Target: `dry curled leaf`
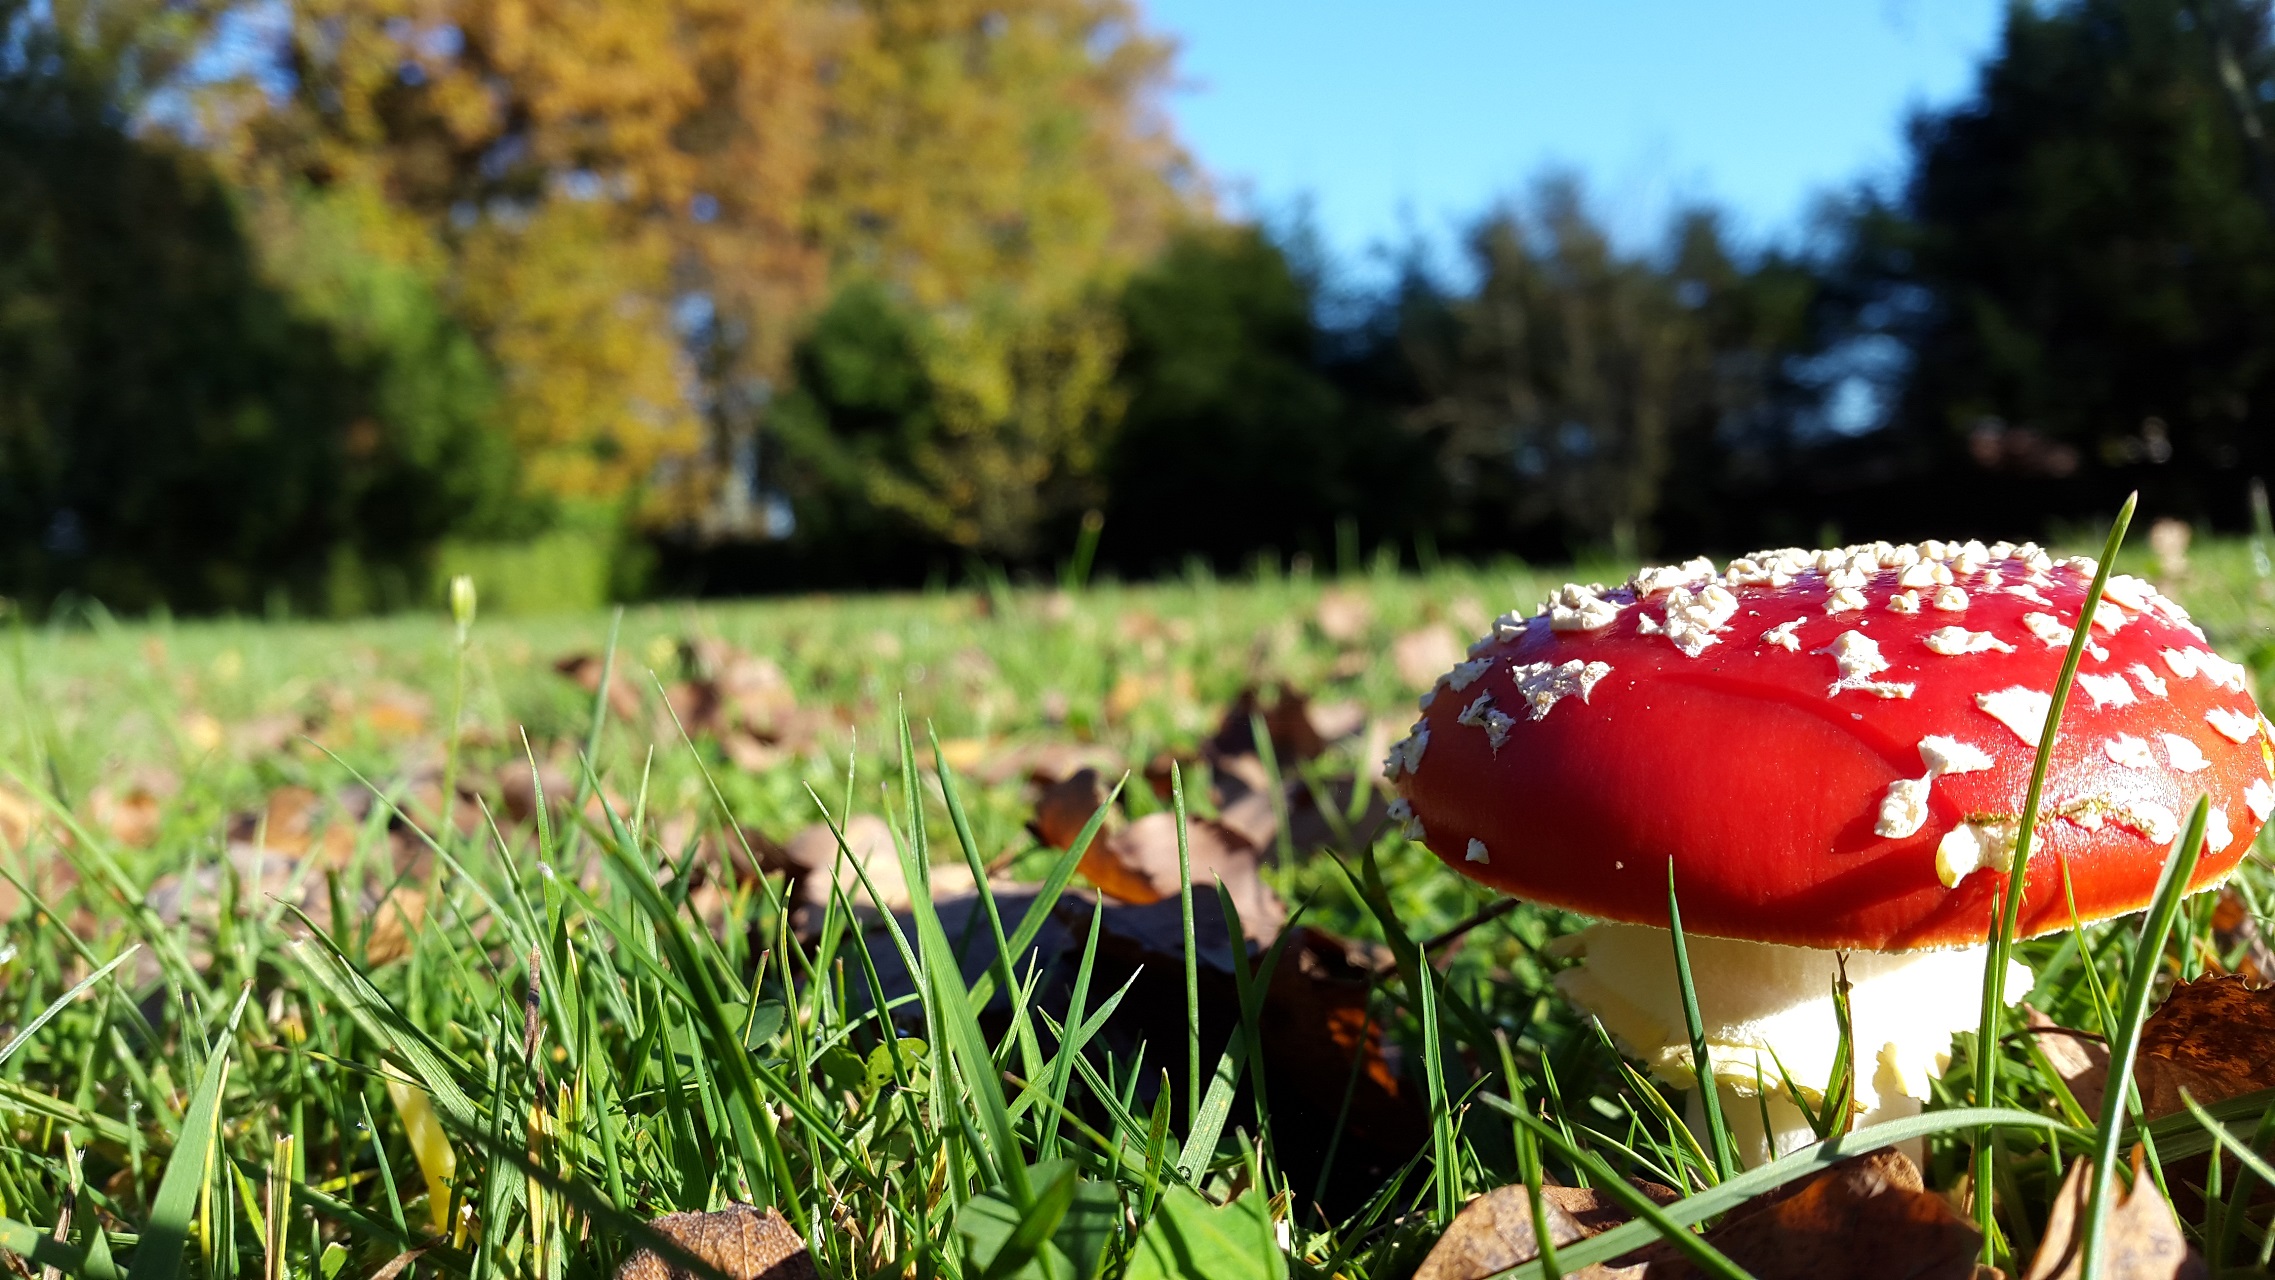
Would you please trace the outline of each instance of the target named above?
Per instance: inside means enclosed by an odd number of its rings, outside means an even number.
[[[2275,988],[2260,987],[2241,975],[2219,975],[2177,985],[2144,1024],[2133,1072],[2145,1116],[2151,1121],[2183,1111],[2182,1091],[2206,1105],[2275,1086]],[[2098,1113],[2106,1089],[2107,1055],[2098,1038],[2058,1026],[2033,1010],[2028,1015],[2033,1036],[2089,1115]]]
[[[2202,1258],[2188,1245],[2172,1210],[2152,1180],[2142,1176],[2143,1148],[2133,1148],[2131,1192],[2121,1186],[2113,1190],[2104,1222],[2102,1275],[2115,1280],[2202,1280],[2210,1274]],[[2082,1158],[2073,1162],[2052,1206],[2043,1238],[2023,1280],[2074,1280],[2083,1274],[2082,1241],[2078,1235],[2091,1183],[2090,1163]]]
[[[1179,894],[1181,880],[1176,820],[1174,814],[1157,812],[1097,840],[1085,851],[1080,864],[1081,873],[1107,895],[1137,906],[1162,901]],[[1213,896],[1213,885],[1221,882],[1230,893],[1249,938],[1269,942],[1285,919],[1285,907],[1259,874],[1260,851],[1245,836],[1222,822],[1195,818],[1187,823],[1187,848],[1191,881],[1199,894]]]
[[[2209,1104],[2275,1086],[2275,990],[2258,987],[2239,975],[2224,975],[2178,985],[2143,1026],[2135,1073],[2145,1114],[2151,1120],[2183,1111],[2182,1090],[2200,1103]]]
[[[856,910],[904,911],[910,904],[910,887],[905,876],[890,826],[876,815],[856,814],[844,824],[844,857],[840,857],[838,836],[826,823],[813,823],[792,836],[782,847],[781,855],[797,880],[792,894],[793,926],[803,932],[818,927],[831,896],[831,874],[834,870],[837,886]],[[934,899],[973,893],[974,884],[969,868],[959,863],[931,864],[927,871]]]
[[[1492,1190],[1465,1205],[1414,1274],[1413,1280],[1481,1280],[1535,1259],[1539,1253],[1530,1195],[1525,1185],[1513,1184]],[[1627,1216],[1617,1203],[1591,1189],[1543,1185],[1541,1195],[1551,1240],[1560,1248],[1625,1223]],[[1579,1280],[1614,1280],[1646,1274],[1646,1267],[1598,1264],[1567,1274]],[[1660,1206],[1672,1203],[1680,1196],[1670,1188],[1638,1181],[1635,1185]]]
[[[2275,947],[2271,947],[2257,920],[2250,912],[2238,891],[2231,885],[2221,889],[2211,921],[2218,950],[2223,955],[2241,949],[2242,954],[2237,964],[2237,972],[2258,983],[2275,982]]]
[[[803,1240],[779,1213],[738,1204],[714,1212],[669,1214],[651,1221],[650,1226],[731,1280],[818,1280],[818,1272]],[[695,1280],[703,1273],[669,1260],[644,1248],[630,1257],[616,1272],[616,1280]]]
[[[1029,828],[1041,844],[1061,850],[1072,849],[1082,831],[1106,800],[1106,792],[1096,769],[1084,768],[1046,787],[1037,798],[1035,816]]]
[[[589,694],[599,691],[603,672],[608,669],[608,663],[600,656],[588,653],[579,653],[563,657],[554,663],[555,671],[571,680]],[[627,676],[624,662],[620,657],[609,677],[609,687],[606,700],[610,712],[623,719],[632,720],[638,719],[641,709],[641,699],[638,689]]]
[[[1390,653],[1393,668],[1404,685],[1417,693],[1431,688],[1442,674],[1464,660],[1467,649],[1450,629],[1443,625],[1433,624],[1400,635],[1392,642]]]
[[[1852,1158],[1744,1206],[1707,1234],[1706,1240],[1759,1280],[1970,1280],[1981,1235],[1940,1196],[1926,1190],[1918,1168],[1902,1152],[1889,1147]],[[1697,1274],[1685,1258],[1668,1257],[1653,1261],[1648,1274],[1654,1280]]]
[[[1373,621],[1374,609],[1367,597],[1354,591],[1337,588],[1324,592],[1316,607],[1313,620],[1321,636],[1333,643],[1341,645],[1354,644],[1365,639]]]
[[[2033,1040],[2088,1116],[2098,1116],[2104,1096],[2108,1066],[2108,1049],[2100,1037],[2059,1025],[2035,1008],[2025,1004],[2024,1015]]]
[[[1254,733],[1254,720],[1260,718],[1282,772],[1323,753],[1331,742],[1358,732],[1365,724],[1365,711],[1354,704],[1326,704],[1315,707],[1302,692],[1282,685],[1268,704],[1254,688],[1243,690],[1227,708],[1214,735],[1202,745],[1202,756],[1213,764],[1230,757],[1259,755]]]

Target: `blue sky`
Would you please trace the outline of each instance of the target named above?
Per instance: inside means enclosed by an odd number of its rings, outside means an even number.
[[[1327,244],[1348,267],[1361,267],[1369,245],[1404,241],[1417,231],[1443,246],[1462,223],[1554,165],[1579,171],[1622,242],[1651,244],[1669,209],[1685,200],[1710,199],[1733,212],[1735,230],[1755,241],[1799,232],[1815,197],[1865,177],[1890,178],[1902,171],[1904,122],[1913,109],[1957,102],[1972,90],[1978,63],[1996,44],[2005,0],[1273,0],[1141,0],[1152,29],[1178,39],[1180,88],[1168,102],[1179,134],[1239,213],[1284,217],[1305,200]]]

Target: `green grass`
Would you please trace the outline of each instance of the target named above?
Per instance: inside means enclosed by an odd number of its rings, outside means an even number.
[[[1243,686],[1284,680],[1322,701],[1353,699],[1402,732],[1412,699],[1384,656],[1398,635],[1440,623],[1462,638],[1565,577],[1512,566],[1319,582],[1297,577],[1094,586],[1072,596],[1009,587],[480,621],[465,652],[460,743],[446,732],[462,674],[454,628],[441,615],[345,624],[117,623],[90,609],[1,637],[0,784],[54,806],[29,850],[0,853],[18,889],[1,893],[0,1246],[75,1275],[366,1277],[412,1249],[416,1275],[599,1275],[652,1236],[647,1219],[741,1200],[780,1206],[832,1276],[1406,1276],[1467,1196],[1496,1185],[1584,1180],[1616,1196],[1635,1172],[1697,1193],[1553,1259],[1566,1272],[1668,1233],[1710,1274],[1729,1265],[1687,1229],[1861,1146],[1855,1135],[1755,1171],[1728,1170],[1674,1119],[1682,1111],[1555,999],[1542,946],[1578,920],[1523,906],[1426,955],[1423,943],[1491,905],[1490,896],[1390,833],[1358,856],[1283,858],[1267,875],[1305,924],[1380,947],[1390,960],[1362,1004],[1397,1050],[1385,1065],[1428,1117],[1382,1179],[1323,1215],[1314,1205],[1333,1168],[1294,1178],[1285,1151],[1314,1136],[1350,1161],[1361,1072],[1340,1059],[1312,1113],[1263,1071],[1274,977],[1298,962],[1283,946],[1235,960],[1221,1034],[1205,1048],[1196,948],[1158,983],[1106,983],[1099,915],[1064,898],[1078,856],[1035,845],[1019,780],[983,781],[987,761],[1018,742],[1090,742],[1138,769],[1161,751],[1189,752]],[[886,819],[911,883],[953,864],[1039,886],[951,921],[922,903],[899,925],[862,930],[837,898],[810,949],[793,943],[778,880],[699,883],[702,853],[866,813]],[[2035,1240],[2067,1158],[2118,1152],[2118,1112],[2081,1125],[2026,1041],[2003,1039],[1991,1097],[1970,1098],[1974,1037],[1964,1037],[1930,1114],[1884,1131],[1929,1139],[1929,1184],[1951,1188],[1971,1172],[1978,1128],[1995,1125],[1999,1224],[2007,1241]],[[667,731],[650,683],[679,677],[678,640],[713,637],[770,657],[827,728],[779,767],[753,773]],[[2184,909],[2145,943],[2132,921],[2016,945],[2042,979],[2032,1001],[2068,1025],[2137,1032],[2148,984],[2205,925]],[[246,879],[223,853],[229,822],[284,786],[335,797],[363,780],[387,797],[293,884],[339,906],[328,929]],[[2242,543],[2199,547],[2186,598],[2222,648],[2263,668],[2267,603]],[[2162,1121],[2154,1131],[2161,1161],[2266,1137],[2261,1098]],[[498,812],[500,772],[532,753],[562,768],[539,776],[600,800],[519,826]],[[570,652],[611,653],[652,705],[637,724],[609,717],[550,664]],[[2227,1186],[2196,1223],[2229,1259],[2263,1253],[2247,1185]],[[1036,972],[1000,961],[1049,929],[1063,931],[1072,1002],[1039,1004]],[[399,945],[355,899],[375,886],[422,889],[428,909]],[[455,768],[493,810],[459,831],[434,822],[434,781]],[[1188,876],[1175,927],[1240,931],[1231,900]],[[1366,596],[1373,621],[1339,644],[1314,619],[1325,589]],[[1380,745],[1363,735],[1293,773],[1373,777]],[[1116,1048],[1111,1033],[1144,1000],[1167,1005],[1154,1042]],[[148,840],[122,841],[109,829],[138,788],[155,799]],[[1207,787],[1185,772],[1166,806],[1208,815]],[[961,949],[973,936],[1007,944],[969,973]],[[911,975],[889,1021],[875,1013],[896,973]],[[2275,891],[2256,859],[2245,878],[2259,903]],[[1160,803],[1133,778],[1132,807]]]

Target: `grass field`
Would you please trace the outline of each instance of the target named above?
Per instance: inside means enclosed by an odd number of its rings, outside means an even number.
[[[641,1223],[673,1211],[773,1204],[806,1239],[822,1275],[1408,1276],[1468,1198],[1490,1187],[1615,1170],[1697,1193],[1657,1229],[1720,1214],[1827,1157],[1730,1182],[1668,1122],[1670,1106],[1555,998],[1542,946],[1577,920],[1494,899],[1380,825],[1374,771],[1419,691],[1496,612],[1531,605],[1563,577],[1625,577],[1612,566],[1549,573],[1516,566],[1048,589],[1007,586],[477,622],[464,638],[443,615],[346,624],[117,622],[84,608],[8,635],[0,730],[0,1247],[73,1276],[601,1275],[645,1244],[686,1260]],[[2046,1119],[2000,1129],[1998,1262],[2017,1273],[2045,1230],[2066,1159],[2092,1150],[2096,1128],[2034,1040],[2009,1039],[1997,1105]],[[2221,1267],[2265,1258],[2265,1221],[2232,1163],[2183,1166],[2213,1140],[2188,1114],[2154,1129],[2156,1172],[2170,1170],[2191,1242]],[[1240,868],[1246,890],[1169,892],[1150,903],[1100,905],[1075,870],[1094,842],[1171,829],[1187,809],[1191,866]],[[2200,544],[2175,589],[2223,651],[2266,675],[2275,609],[2247,544]],[[2066,1026],[2097,1028],[2096,990],[2126,990],[2138,920],[2025,945],[2041,981],[2031,1003]],[[2202,908],[2182,914],[2169,970],[2242,965],[2259,934]],[[1965,1198],[1976,1130],[1929,1114],[1927,1187]],[[839,840],[885,840],[866,887],[831,871]],[[1077,830],[1096,802],[1078,767],[1121,789],[1104,835]],[[1966,1105],[1972,1037],[1963,1037],[1938,1105]],[[2215,1108],[2251,1136],[2266,1100],[2247,1092]],[[2246,917],[2275,889],[2256,857],[2242,876]],[[903,909],[883,919],[850,910],[862,895]],[[2165,576],[2129,551],[2124,570]]]

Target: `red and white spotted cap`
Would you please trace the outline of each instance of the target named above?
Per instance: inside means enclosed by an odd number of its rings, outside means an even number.
[[[2053,560],[2032,544],[1932,543],[1760,552],[1719,570],[1708,560],[1644,570],[1622,587],[1566,585],[1531,618],[1506,615],[1422,701],[1424,714],[1385,766],[1399,793],[1392,815],[1455,869],[1517,896],[1613,920],[1665,926],[1667,863],[1672,859],[1687,931],[1818,948],[1904,949],[1983,942],[2005,878],[2038,738],[2095,566],[2089,559]],[[2181,608],[2138,579],[2115,575],[2107,584],[2053,754],[2018,932],[2026,936],[2067,926],[2061,867],[2067,863],[2080,919],[2103,919],[2145,906],[2185,816],[2200,794],[2212,804],[2198,887],[2228,876],[2275,805],[2275,746],[2241,667],[2215,653]]]

